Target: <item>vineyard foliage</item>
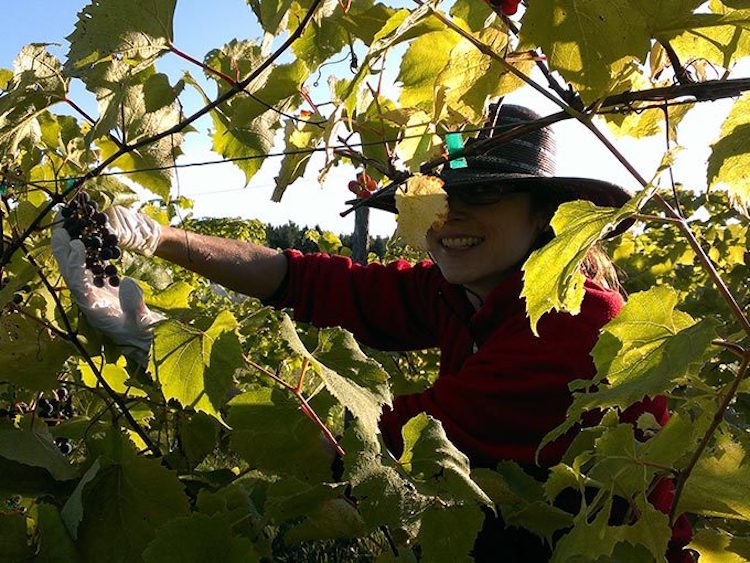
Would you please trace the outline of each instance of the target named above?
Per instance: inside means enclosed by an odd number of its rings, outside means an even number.
[[[750,54],[750,2],[743,0],[528,0],[511,20],[480,0],[383,3],[366,0],[247,0],[264,36],[239,37],[206,53],[183,53],[172,25],[177,0],[93,0],[79,15],[62,61],[41,43],[24,46],[11,69],[0,69],[0,220],[0,553],[3,561],[237,562],[310,558],[445,561],[466,561],[487,510],[498,510],[508,525],[526,528],[546,541],[561,536],[553,561],[663,561],[672,519],[686,511],[696,529],[692,545],[706,562],[750,561],[750,387],[744,379],[750,358],[747,213],[750,206],[750,98],[731,72],[737,61]],[[191,202],[173,196],[174,164],[196,118],[208,115],[214,152],[234,162],[249,182],[277,143],[286,147],[273,196],[282,206],[285,189],[305,174],[314,148],[327,154],[321,177],[336,163],[367,164],[368,173],[380,183],[442,156],[445,132],[477,129],[488,101],[522,87],[535,65],[557,72],[537,87],[594,132],[601,128],[636,137],[660,135],[679,148],[678,124],[694,105],[720,96],[736,98],[707,163],[708,194],[655,178],[620,212],[577,202],[563,205],[553,221],[558,238],[525,264],[525,293],[532,324],[552,308],[576,313],[583,295],[578,266],[586,251],[624,220],[638,220],[626,234],[605,241],[631,296],[621,315],[605,327],[592,354],[599,372],[595,380],[575,382],[569,417],[547,440],[573,426],[584,413],[599,408],[605,413],[599,424],[584,429],[545,482],[537,482],[511,461],[478,470],[447,438],[438,420],[420,414],[403,428],[405,450],[398,460],[385,449],[376,422],[395,394],[425,389],[437,374],[436,353],[388,354],[363,348],[342,329],[317,330],[160,260],[124,254],[118,269],[142,284],[148,305],[167,317],[157,327],[149,366],[129,364],[118,348],[87,324],[63,283],[49,247],[54,208],[83,190],[102,207],[138,202],[130,181],[153,194],[144,211],[166,224],[187,212]],[[646,415],[630,426],[614,415],[645,395],[667,395],[673,415],[663,428]],[[190,220],[188,228],[265,243],[259,223]],[[671,514],[658,513],[646,500],[655,481],[667,477],[677,485]],[[552,502],[566,488],[596,492],[578,514],[562,513]],[[313,89],[321,65],[347,55],[346,72]],[[76,82],[95,96],[99,112],[90,116],[69,96]],[[631,503],[630,525],[612,525],[607,516],[617,496]],[[159,69],[166,55],[184,60],[185,74],[176,82]],[[399,86],[396,100],[383,94],[384,69],[396,67]],[[323,250],[346,252],[338,237],[316,233],[311,240]],[[197,93],[206,106],[187,116],[181,98]],[[661,94],[612,101],[612,96],[652,89]],[[664,173],[673,156],[665,144]]]

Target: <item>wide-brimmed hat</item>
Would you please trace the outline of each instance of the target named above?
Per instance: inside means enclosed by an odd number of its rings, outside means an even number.
[[[514,128],[540,122],[541,116],[528,108],[516,105],[496,103],[490,105],[489,118],[477,136],[466,143],[466,167],[453,168],[448,164],[443,165],[442,170],[431,173],[443,180],[445,189],[449,196],[453,193],[460,197],[461,192],[466,191],[494,189],[501,193],[523,190],[547,190],[559,203],[579,199],[588,200],[599,206],[620,207],[633,197],[631,193],[619,185],[596,179],[577,177],[560,177],[555,175],[556,151],[554,136],[549,127],[539,127],[499,144],[488,141],[500,135],[508,136]],[[357,204],[396,212],[395,199],[396,185],[391,185]]]

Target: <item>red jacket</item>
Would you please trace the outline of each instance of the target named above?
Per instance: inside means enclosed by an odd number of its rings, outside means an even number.
[[[396,397],[392,409],[385,409],[380,426],[387,444],[398,455],[402,449],[401,426],[421,411],[440,419],[451,441],[470,457],[473,465],[494,466],[499,460],[514,460],[525,466],[531,466],[542,437],[562,422],[572,400],[568,385],[574,379],[593,378],[596,369],[590,354],[602,327],[618,313],[624,302],[619,294],[587,280],[581,312],[575,316],[564,313],[545,313],[538,325],[539,338],[532,334],[521,295],[522,283],[521,271],[514,273],[493,290],[479,310],[475,311],[462,288],[446,281],[435,264],[425,261],[412,267],[407,261],[361,266],[344,257],[286,251],[289,267],[285,284],[270,301],[275,307],[293,307],[295,319],[321,327],[340,326],[351,331],[359,341],[380,350],[409,350],[440,347],[440,373],[435,385],[421,393]],[[622,414],[624,419],[633,420],[643,411],[649,411],[663,424],[669,418],[665,399],[646,400]],[[547,446],[540,454],[540,463],[549,466],[560,460],[572,435]]]

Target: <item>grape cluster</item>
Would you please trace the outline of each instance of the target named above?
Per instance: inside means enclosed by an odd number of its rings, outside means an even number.
[[[58,424],[62,421],[72,418],[75,413],[72,403],[70,394],[65,387],[61,387],[54,392],[49,398],[43,397],[38,400],[36,407],[36,411],[37,415],[46,422],[48,426],[53,426]]]
[[[55,426],[59,424],[63,421],[71,418],[76,414],[72,403],[70,394],[65,387],[61,387],[54,392],[49,398],[45,397],[40,398],[37,402],[36,411],[37,416],[43,420],[49,426]],[[54,441],[59,450],[65,455],[69,455],[72,451],[72,445],[69,439],[65,437],[56,437]]]
[[[104,263],[120,258],[121,254],[117,237],[108,227],[108,222],[106,214],[98,210],[97,203],[90,199],[89,195],[81,191],[68,205],[61,208],[61,214],[63,218],[63,226],[72,239],[81,239],[86,249],[86,266],[93,275],[93,282],[96,287],[104,287],[106,279],[112,287],[117,287],[120,282],[116,265]]]
[[[365,171],[358,173],[356,181],[350,181],[348,184],[348,189],[360,199],[364,199],[369,198],[372,193],[378,189],[377,182],[366,173]]]

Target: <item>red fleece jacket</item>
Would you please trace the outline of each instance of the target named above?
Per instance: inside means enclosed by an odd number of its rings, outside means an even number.
[[[392,409],[384,410],[380,426],[387,444],[398,455],[402,449],[401,426],[416,414],[425,412],[440,420],[452,442],[470,457],[473,465],[494,466],[499,460],[513,460],[530,467],[534,462],[535,452],[545,434],[562,422],[572,400],[568,385],[572,380],[592,378],[596,370],[590,354],[602,327],[618,313],[624,303],[619,294],[587,280],[580,314],[546,313],[538,324],[539,338],[532,334],[521,295],[522,277],[519,270],[494,289],[479,310],[475,311],[461,287],[447,283],[434,263],[425,261],[412,267],[407,261],[361,266],[344,257],[286,251],[289,267],[285,284],[270,301],[275,307],[293,307],[295,319],[321,327],[340,326],[351,331],[359,341],[380,350],[409,350],[440,347],[440,374],[434,386],[421,393],[396,397]],[[647,400],[623,413],[623,419],[634,420],[641,412],[651,412],[662,425],[669,419],[665,399]],[[573,434],[542,449],[540,463],[549,466],[560,460]]]

